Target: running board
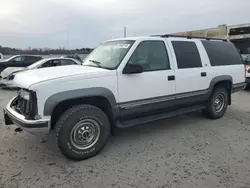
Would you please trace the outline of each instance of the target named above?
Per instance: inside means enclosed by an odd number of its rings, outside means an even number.
[[[125,128],[134,126],[140,124],[148,123],[149,122],[158,120],[162,119],[179,115],[189,113],[191,112],[200,110],[205,109],[205,105],[198,105],[190,107],[186,108],[183,108],[173,111],[156,114],[151,115],[143,117],[141,117],[133,119],[123,121],[119,121],[116,123],[116,127],[121,128]]]

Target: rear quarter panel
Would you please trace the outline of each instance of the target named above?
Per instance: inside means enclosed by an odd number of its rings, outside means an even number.
[[[237,50],[233,44],[229,42],[217,41],[212,41],[202,40],[200,46],[199,45],[200,51],[202,51],[201,55],[205,57],[206,61],[207,68],[208,74],[207,73],[208,80],[210,83],[213,78],[220,76],[231,76],[233,84],[241,83],[245,82],[245,70],[244,63],[240,55]]]

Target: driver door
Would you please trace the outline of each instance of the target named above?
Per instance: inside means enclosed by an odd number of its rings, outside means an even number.
[[[168,53],[169,50],[166,48],[166,44],[164,40],[149,40],[140,42],[127,63],[127,64],[137,64],[143,67],[143,73],[128,74],[118,73],[118,82],[119,104],[121,115],[123,119],[134,117],[144,116],[143,115],[155,113],[160,110],[167,109],[169,100],[174,100],[175,96],[175,74],[173,68],[172,62]]]

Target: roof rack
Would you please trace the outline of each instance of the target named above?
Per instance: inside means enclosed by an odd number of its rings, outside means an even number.
[[[167,34],[163,35],[150,35],[153,37],[162,37],[166,38],[173,37],[183,38],[192,39],[199,39],[212,40],[216,40],[225,41],[225,42],[228,40],[224,39],[214,38],[200,37],[189,36],[175,35],[170,34]]]

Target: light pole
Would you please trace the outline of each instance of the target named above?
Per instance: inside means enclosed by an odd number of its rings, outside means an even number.
[[[124,27],[124,36],[126,39],[126,27]]]

